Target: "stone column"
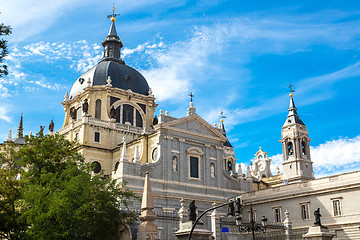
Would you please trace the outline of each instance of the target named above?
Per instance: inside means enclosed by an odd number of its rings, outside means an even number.
[[[216,209],[215,208],[210,216],[211,218],[211,228],[213,235],[214,240],[220,240],[221,238],[220,220],[220,215],[218,214]],[[212,205],[214,208],[217,204],[215,202]]]
[[[138,228],[137,239],[138,240],[158,240],[159,238],[156,224],[154,222],[156,218],[156,216],[154,212],[153,213],[154,206],[150,180],[149,172],[146,172],[144,188],[141,206],[142,212],[139,218],[142,222]]]

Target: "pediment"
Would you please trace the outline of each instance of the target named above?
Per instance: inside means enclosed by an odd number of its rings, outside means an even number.
[[[227,138],[218,130],[216,129],[199,116],[196,114],[189,116],[179,119],[162,124],[164,128],[168,128],[168,129],[176,131],[177,130],[182,132],[205,137],[218,138],[218,140],[222,141],[226,141]]]

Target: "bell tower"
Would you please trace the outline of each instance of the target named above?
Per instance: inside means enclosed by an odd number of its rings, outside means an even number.
[[[288,110],[289,112],[286,120],[282,128],[282,136],[281,141],[283,149],[283,159],[284,157],[283,166],[283,175],[284,182],[296,182],[309,180],[314,178],[313,169],[310,153],[310,148],[309,143],[311,139],[309,138],[307,129],[305,125],[302,121],[297,113],[297,109],[294,102],[293,98],[293,94],[291,92],[290,97],[290,105]]]

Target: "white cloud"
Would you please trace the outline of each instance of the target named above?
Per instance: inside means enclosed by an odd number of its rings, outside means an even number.
[[[9,111],[8,106],[3,105],[1,106],[0,107],[0,119],[5,120],[5,121],[10,123],[11,121],[11,119],[9,115]]]
[[[90,44],[83,40],[72,42],[42,42],[33,43],[22,46],[12,47],[12,50],[6,58],[9,70],[9,75],[0,80],[0,88],[2,88],[2,96],[9,92],[4,90],[8,85],[16,86],[20,84],[22,88],[28,91],[33,91],[40,87],[55,90],[64,89],[66,86],[50,76],[45,76],[43,73],[33,72],[30,64],[47,64],[48,68],[62,68],[67,66],[79,73],[83,73],[98,62],[101,57],[101,48],[96,44]],[[26,64],[27,68],[22,67]]]
[[[354,171],[359,169],[360,165],[360,135],[353,138],[344,138],[334,139],[325,143],[315,147],[311,147],[311,157],[314,164],[314,172],[323,175],[331,173],[343,172],[346,170]]]
[[[314,173],[317,178],[324,176],[335,175],[333,174],[348,172],[358,170],[360,169],[360,135],[353,138],[340,138],[331,140],[317,146],[311,147],[311,158],[313,162]],[[274,174],[276,171],[276,166],[279,166],[282,173],[283,154],[277,154],[270,157],[272,160],[271,169]]]

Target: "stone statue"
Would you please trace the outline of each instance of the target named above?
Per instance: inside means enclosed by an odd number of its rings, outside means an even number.
[[[156,115],[153,120],[153,124],[154,126],[158,124],[158,119]]]
[[[314,224],[315,226],[319,226],[322,227],[321,223],[321,219],[320,208],[319,208],[315,211],[314,212],[315,220]]]
[[[39,135],[42,136],[43,136],[43,131],[45,128],[45,126],[40,126],[40,130]]]
[[[88,108],[89,106],[88,101],[89,100],[85,99],[82,106],[82,111],[86,114],[88,114]]]
[[[196,221],[196,209],[197,207],[195,205],[195,200],[192,200],[189,206],[189,221]]]
[[[77,115],[76,111],[74,107],[73,106],[70,110],[70,115],[73,120],[76,120],[76,115]]]
[[[213,177],[214,179],[215,175],[215,169],[214,164],[211,164],[210,167],[210,173],[211,177]]]
[[[113,105],[110,110],[110,117],[111,119],[115,119],[116,117],[116,111]]]
[[[172,167],[173,171],[175,171],[176,173],[177,169],[177,157],[175,156],[174,155],[172,163]]]
[[[52,119],[51,122],[49,126],[49,129],[51,133],[53,132],[54,128],[54,123]]]

